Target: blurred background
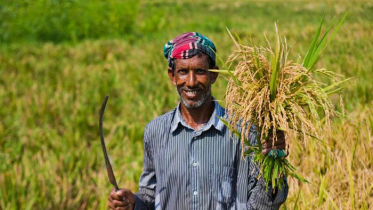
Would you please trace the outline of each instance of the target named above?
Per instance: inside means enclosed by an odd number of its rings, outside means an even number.
[[[105,114],[104,124],[107,147],[119,185],[137,192],[138,182],[142,169],[143,150],[142,139],[144,127],[149,121],[175,107],[178,102],[178,96],[167,75],[167,62],[163,55],[163,45],[178,34],[189,31],[197,31],[209,37],[217,45],[220,67],[224,69],[224,62],[234,49],[234,45],[226,30],[226,26],[245,41],[248,34],[252,36],[257,45],[267,46],[263,33],[271,40],[275,37],[274,22],[278,24],[280,35],[287,37],[287,43],[293,46],[290,56],[294,61],[305,54],[324,12],[327,25],[335,17],[340,20],[345,12],[349,13],[338,34],[324,52],[317,65],[354,79],[347,85],[343,95],[346,116],[333,121],[333,131],[326,133],[324,138],[329,146],[321,147],[317,142],[306,145],[306,151],[299,145],[291,145],[289,159],[311,184],[304,184],[289,179],[290,189],[289,197],[282,209],[373,209],[373,52],[373,1],[234,1],[212,0],[176,1],[156,0],[152,1],[134,0],[0,0],[0,209],[106,209],[107,197],[111,188],[106,173],[99,137],[98,123],[100,106],[105,95],[110,95]],[[222,76],[213,88],[213,96],[223,101],[227,81]],[[338,96],[332,96],[339,110]]]

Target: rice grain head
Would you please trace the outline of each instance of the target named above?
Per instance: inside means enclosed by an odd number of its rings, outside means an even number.
[[[285,39],[281,39],[277,32],[277,40],[276,51],[274,52],[271,46],[265,47],[250,46],[237,43],[238,49],[229,57],[228,62],[230,66],[235,61],[237,64],[233,73],[234,75],[229,82],[226,93],[226,106],[230,113],[239,113],[228,116],[227,120],[231,127],[241,126],[241,137],[242,143],[246,137],[248,137],[251,126],[255,123],[262,144],[269,135],[273,135],[274,140],[277,138],[275,130],[283,130],[290,145],[292,140],[300,140],[305,146],[310,138],[320,138],[319,133],[322,127],[323,131],[330,129],[330,120],[335,114],[333,105],[324,89],[325,85],[315,80],[311,72],[301,65],[288,59],[289,50]],[[337,75],[324,69],[318,69],[313,73],[320,73],[333,79]],[[275,86],[275,92],[271,89],[273,83]],[[275,75],[273,71],[277,71]]]

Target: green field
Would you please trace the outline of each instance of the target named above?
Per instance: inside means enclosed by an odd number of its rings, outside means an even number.
[[[178,96],[167,75],[167,62],[163,56],[163,45],[178,34],[188,31],[197,31],[211,38],[216,44],[219,56],[224,62],[235,47],[226,30],[226,26],[244,40],[250,34],[258,45],[266,45],[263,34],[274,41],[274,22],[278,23],[280,34],[287,37],[288,43],[293,45],[290,57],[294,59],[305,54],[324,11],[327,24],[335,15],[339,20],[347,10],[348,16],[337,35],[325,51],[317,65],[353,78],[347,85],[343,95],[346,111],[346,118],[333,120],[333,132],[325,133],[324,139],[330,145],[324,148],[317,143],[306,145],[306,151],[299,145],[291,145],[289,159],[311,183],[303,184],[290,179],[290,193],[283,209],[373,209],[373,17],[373,3],[368,1],[289,1],[285,2],[267,1],[143,1],[96,0],[66,1],[43,0],[14,1],[0,0],[0,181],[0,209],[106,209],[107,197],[111,187],[107,178],[99,138],[98,126],[99,110],[105,94],[110,94],[104,122],[107,146],[119,185],[136,191],[142,168],[143,147],[142,138],[144,127],[149,121],[175,107],[178,102]],[[213,96],[223,101],[227,81],[221,77],[213,87]],[[333,97],[339,110],[338,98]],[[224,64],[219,60],[219,66],[223,68]]]

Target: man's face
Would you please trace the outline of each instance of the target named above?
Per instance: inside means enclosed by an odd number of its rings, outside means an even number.
[[[213,72],[208,71],[209,67],[208,59],[207,55],[203,54],[198,54],[192,58],[186,59],[175,59],[175,68],[173,72],[172,69],[169,69],[168,73],[173,83],[176,87],[179,95],[183,104],[188,108],[196,108],[201,106],[211,95],[211,86],[216,80],[218,74]]]

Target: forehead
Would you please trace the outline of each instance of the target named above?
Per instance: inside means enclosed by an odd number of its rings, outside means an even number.
[[[175,59],[175,69],[199,69],[197,68],[208,69],[209,67],[208,56],[204,54],[201,55],[197,54],[191,58],[185,59]]]

